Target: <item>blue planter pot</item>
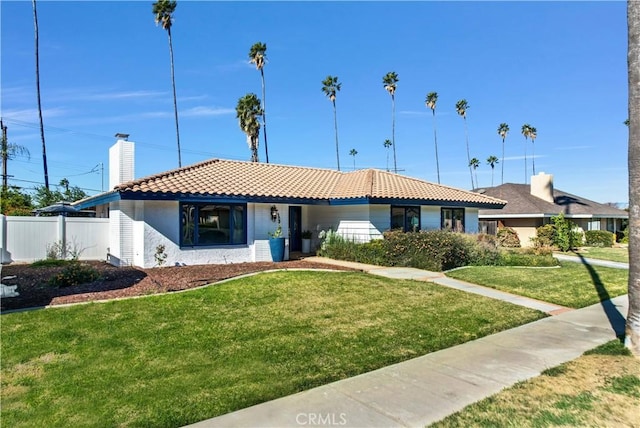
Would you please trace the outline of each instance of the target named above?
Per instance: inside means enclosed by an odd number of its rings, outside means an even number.
[[[269,238],[269,243],[273,262],[280,262],[284,260],[285,244],[285,237],[280,237],[278,238]]]

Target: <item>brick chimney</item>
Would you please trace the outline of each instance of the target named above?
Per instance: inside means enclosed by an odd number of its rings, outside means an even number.
[[[545,174],[544,172],[540,172],[539,174],[531,177],[530,191],[531,195],[532,195],[551,203],[554,203],[553,188],[553,174]]]
[[[133,180],[135,176],[134,171],[134,143],[128,140],[128,134],[116,134],[117,141],[109,150],[109,189],[113,189],[117,185]]]

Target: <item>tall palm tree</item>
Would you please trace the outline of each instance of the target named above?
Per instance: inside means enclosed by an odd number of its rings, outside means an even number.
[[[531,126],[529,132],[529,138],[531,139],[532,143],[532,161],[533,175],[536,175],[535,162],[535,147],[534,143],[536,138],[537,138],[537,130],[535,127]]]
[[[266,95],[265,90],[264,67],[266,60],[266,55],[267,45],[257,41],[250,49],[249,54],[250,62],[255,64],[257,70],[259,70],[261,74],[262,88],[262,103],[263,134],[265,146],[266,163],[270,163],[269,162],[266,126]]]
[[[388,173],[389,171],[389,149],[392,145],[392,142],[388,139],[386,139],[383,143],[384,147],[387,149],[386,164],[386,169]]]
[[[506,123],[501,123],[498,128],[497,130],[498,134],[502,139],[502,153],[501,176],[501,184],[504,184],[504,169],[505,147],[505,140],[507,135],[509,131],[509,125]]]
[[[472,188],[474,188],[474,181],[473,177],[471,161],[469,148],[469,144],[468,131],[466,119],[466,112],[470,106],[469,107],[468,103],[466,99],[461,99],[456,103],[455,107],[458,114],[463,118],[464,122],[465,132],[466,147],[469,169],[471,178]]]
[[[39,66],[39,29],[38,24],[36,0],[32,0],[32,4],[34,20],[35,57],[36,84],[37,100],[37,104],[39,117],[40,131],[42,146],[42,150],[44,174],[44,181],[45,187],[48,191],[49,189],[48,166],[47,165],[46,149],[44,129],[41,101],[40,79]]]
[[[628,98],[629,112],[629,145],[628,158],[629,180],[629,241],[629,261],[628,298],[629,302],[625,333],[625,346],[630,349],[636,358],[640,358],[640,2],[634,1],[628,1],[627,6],[628,32],[628,82],[629,94]]]
[[[262,114],[261,101],[255,94],[249,93],[239,99],[236,108],[236,116],[239,120],[239,125],[241,129],[247,136],[247,142],[252,154],[251,159],[252,162],[259,162],[258,154],[260,123],[258,117]]]
[[[528,181],[527,168],[527,152],[526,147],[527,145],[527,141],[530,135],[531,129],[531,125],[528,124],[524,124],[521,129],[521,133],[525,138],[525,150],[524,154],[525,176],[525,183],[526,185]]]
[[[351,149],[349,153],[349,155],[353,156],[353,168],[355,171],[355,157],[358,153],[356,149]]]
[[[431,109],[432,113],[434,133],[434,137],[435,153],[436,160],[437,174],[438,184],[440,184],[439,160],[438,153],[437,137],[436,128],[436,118],[435,113],[438,96],[437,92],[431,92],[426,95],[425,103],[427,107]]]
[[[171,29],[173,22],[172,14],[174,13],[177,6],[177,2],[172,0],[159,0],[153,4],[152,12],[155,16],[155,21],[156,25],[159,24],[167,31],[168,37],[170,56],[171,78],[172,82],[173,96],[174,112],[178,154],[178,166],[181,167],[181,152],[179,127],[177,101],[174,68],[174,57],[172,43],[172,38]]]
[[[495,156],[494,155],[490,155],[486,160],[487,164],[491,167],[492,172],[491,179],[491,187],[495,186],[494,185],[494,172],[495,164],[499,163],[499,159]]]
[[[397,82],[399,81],[397,73],[393,72],[388,72],[383,78],[383,85],[385,90],[390,94],[392,102],[392,141],[394,160],[394,173],[397,173],[397,160],[396,155],[395,132],[395,93],[397,86]]]
[[[325,95],[329,98],[333,105],[334,119],[335,138],[336,144],[337,168],[339,172],[340,170],[339,152],[337,119],[336,105],[335,101],[337,92],[339,92],[341,88],[341,83],[338,82],[338,77],[329,75],[322,82],[322,90]]]
[[[475,174],[475,188],[473,182],[472,180],[472,189],[477,188],[478,186],[477,174],[476,170],[480,165],[480,161],[476,158],[475,157],[471,159],[469,163],[469,167],[473,169],[473,171]]]
[[[26,147],[8,142],[7,135],[7,128],[0,119],[1,138],[0,143],[0,159],[2,162],[2,191],[6,191],[8,187],[8,160],[12,159],[16,156],[21,155],[27,156],[30,159],[30,152]]]

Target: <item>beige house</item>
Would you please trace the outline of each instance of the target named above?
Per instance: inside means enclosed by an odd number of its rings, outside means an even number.
[[[94,208],[98,217],[109,218],[110,229],[109,260],[116,265],[124,264],[148,267],[155,265],[154,255],[158,246],[164,246],[168,264],[203,264],[271,261],[268,235],[280,225],[286,240],[285,259],[289,252],[301,251],[301,231],[310,230],[313,235],[313,246],[318,244],[318,232],[331,229],[347,238],[360,242],[381,238],[384,231],[394,229],[412,231],[445,228],[473,233],[478,233],[478,209],[501,208],[506,202],[493,197],[374,169],[341,172],[327,169],[215,159],[141,178],[134,178],[134,143],[120,140],[110,150],[110,191],[75,203],[79,209]]]
[[[506,200],[507,204],[501,209],[479,209],[479,231],[486,233],[495,233],[498,227],[512,227],[518,234],[522,246],[528,246],[532,245],[530,238],[535,237],[537,227],[551,223],[551,218],[561,213],[583,230],[607,230],[614,233],[621,230],[623,220],[628,219],[628,213],[623,210],[570,194],[554,188],[553,175],[542,173],[531,177],[531,185],[509,183],[490,188],[477,190],[480,194]]]

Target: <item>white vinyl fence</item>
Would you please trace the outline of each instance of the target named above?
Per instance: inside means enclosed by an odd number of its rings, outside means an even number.
[[[47,248],[53,245],[62,245],[74,252],[79,252],[79,260],[106,260],[109,244],[109,218],[101,218],[67,217],[62,216],[52,217],[28,217],[0,215],[0,262],[4,263],[15,262],[29,262],[47,258]]]

